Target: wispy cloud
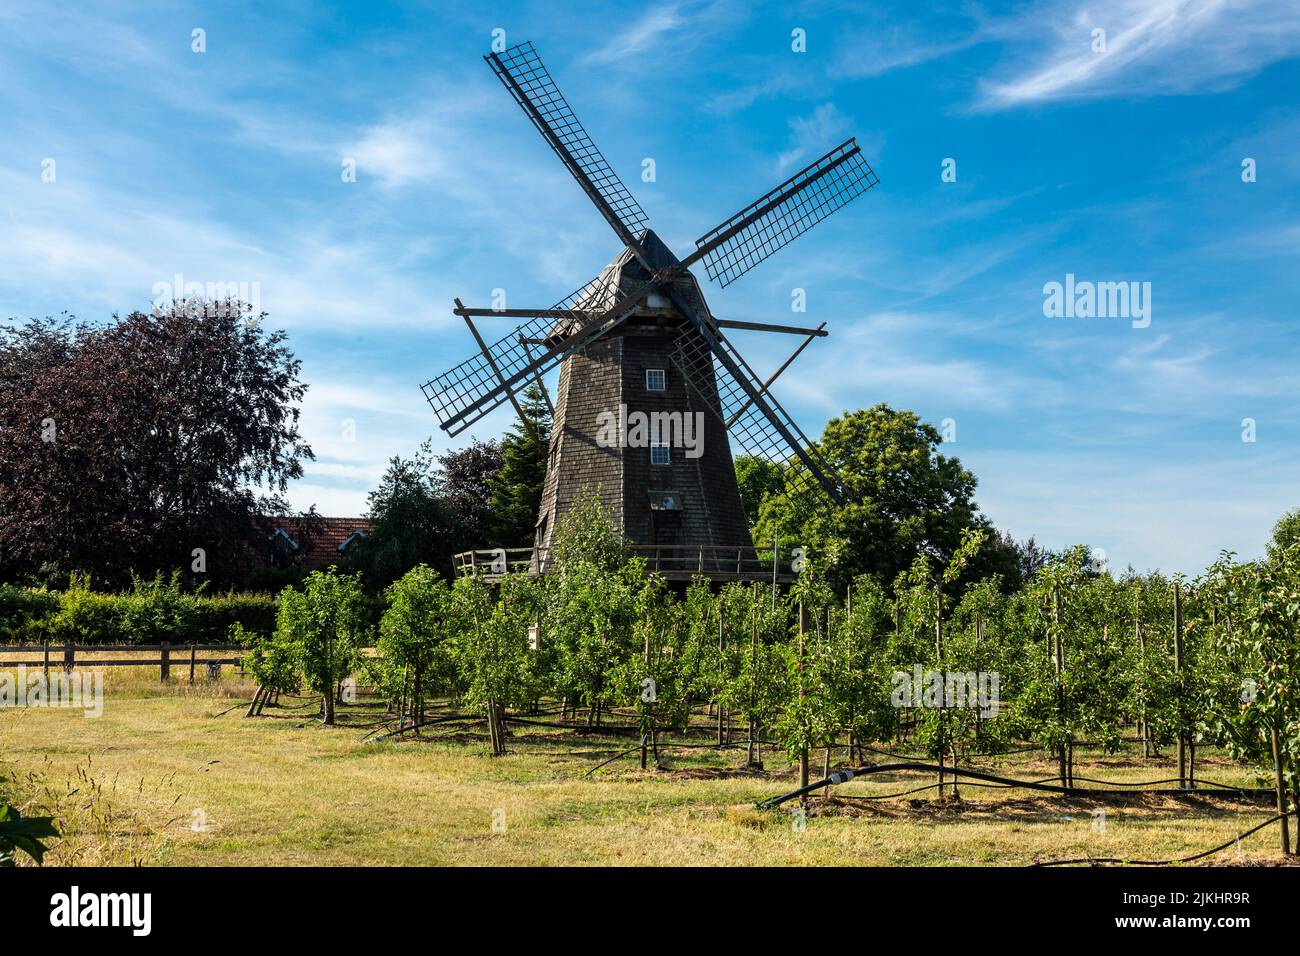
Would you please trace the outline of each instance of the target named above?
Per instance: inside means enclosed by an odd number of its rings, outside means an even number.
[[[669,34],[677,30],[688,21],[679,2],[651,10],[604,44],[599,46],[584,58],[588,63],[603,63],[616,62],[648,52]]]
[[[359,175],[373,176],[385,187],[403,186],[409,183],[429,180],[446,174],[451,167],[438,147],[438,138],[433,135],[432,124],[426,120],[410,120],[396,119],[365,128],[357,140],[343,147],[343,158],[356,160]]]
[[[847,38],[831,63],[829,71],[833,77],[854,78],[876,77],[895,70],[916,66],[966,49],[982,41],[985,37],[978,28],[973,26],[953,38],[923,37],[914,29],[905,25],[880,25],[864,31],[857,31]]]
[[[790,135],[787,146],[780,154],[777,161],[777,173],[783,173],[791,169],[801,160],[819,155],[845,138],[851,126],[851,119],[842,113],[833,103],[828,102],[817,106],[809,115],[792,117],[789,121]]]
[[[1032,7],[991,27],[992,32],[1009,43],[1017,65],[981,84],[981,107],[1002,108],[1076,98],[1216,91],[1229,88],[1267,65],[1300,52],[1300,8],[1291,0],[1263,0],[1250,4],[1229,0],[1103,0],[1087,5],[1052,3]],[[1104,30],[1104,50],[1095,49],[1094,30]],[[1029,52],[1035,47],[1042,51],[1036,57]]]

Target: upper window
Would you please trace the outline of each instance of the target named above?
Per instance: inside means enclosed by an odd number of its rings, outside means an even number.
[[[671,465],[670,445],[666,443],[652,443],[650,447],[652,465]]]
[[[649,391],[664,391],[666,388],[666,374],[664,369],[646,369],[646,389]]]

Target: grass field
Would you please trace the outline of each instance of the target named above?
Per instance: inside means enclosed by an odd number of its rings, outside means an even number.
[[[631,740],[514,725],[508,756],[491,758],[484,728],[473,724],[445,736],[366,742],[362,739],[384,714],[374,701],[340,708],[341,727],[319,727],[313,701],[287,698],[257,719],[242,717],[253,687],[228,668],[221,682],[160,686],[156,669],[109,669],[103,716],[90,720],[74,709],[0,709],[0,771],[8,797],[32,812],[53,807],[66,833],[48,858],[50,864],[275,865],[319,864],[908,865],[1013,865],[1067,857],[1173,858],[1205,850],[1270,817],[1270,804],[1199,795],[1064,797],[1023,790],[963,788],[962,801],[934,799],[934,791],[872,803],[858,798],[926,786],[934,779],[914,772],[883,775],[834,788],[832,799],[811,798],[802,832],[787,809],[758,811],[755,802],[793,788],[798,774],[784,757],[765,751],[766,771],[740,770],[745,751],[664,750],[662,769],[641,771],[633,754],[587,775],[595,765],[632,745]],[[1170,777],[1170,762],[1127,755],[1081,755],[1076,774],[1119,782]],[[1275,825],[1206,861],[1222,864],[1280,863]],[[1055,765],[1035,755],[980,760],[978,766],[1025,779],[1052,777]],[[1259,784],[1247,769],[1213,753],[1198,761],[1198,776],[1238,786]],[[1094,809],[1105,811],[1105,827],[1095,827]]]

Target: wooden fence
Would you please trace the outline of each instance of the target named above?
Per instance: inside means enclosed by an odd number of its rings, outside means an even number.
[[[0,658],[15,654],[40,655],[36,658],[20,659],[0,659],[1,669],[21,666],[40,666],[47,674],[52,664],[71,672],[77,664],[77,654],[83,654],[82,663],[88,667],[142,666],[159,667],[161,682],[169,680],[173,662],[183,666],[188,661],[188,680],[192,685],[195,681],[196,666],[202,665],[208,668],[210,675],[217,676],[222,665],[238,665],[242,674],[245,648],[239,645],[227,644],[199,644],[179,645],[170,643],[133,645],[80,645],[66,644],[52,645],[45,641],[39,645],[22,645],[0,646]],[[83,655],[122,652],[157,652],[157,657],[139,657],[108,659],[93,659]],[[239,656],[229,656],[229,652],[240,652]],[[223,653],[228,656],[210,656]]]

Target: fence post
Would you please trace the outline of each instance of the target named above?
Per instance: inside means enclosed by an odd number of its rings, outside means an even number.
[[[75,646],[71,643],[66,643],[64,649],[64,670],[69,673],[74,669],[75,663]]]
[[[803,601],[800,599],[798,607],[798,671],[799,675],[798,696],[801,700],[806,697],[806,690],[804,670],[805,633],[808,625],[808,615]],[[809,753],[806,744],[801,749],[799,760],[799,784],[801,788],[809,786]],[[806,806],[807,798],[806,794],[800,797],[801,804]]]
[[[49,645],[48,638],[42,638],[43,664],[43,675],[48,681],[49,669]]]
[[[169,656],[169,642],[163,640],[160,647],[161,654],[160,665],[160,680],[164,683],[169,680],[170,665]]]
[[[1184,790],[1187,785],[1186,745],[1187,737],[1183,723],[1183,696],[1181,684],[1183,667],[1183,624],[1180,585],[1175,582],[1173,592],[1174,616],[1174,655],[1175,669],[1180,681],[1178,699],[1179,722],[1177,743],[1178,751],[1178,766],[1179,788]]]
[[[189,684],[193,685],[195,682],[196,646],[193,642],[190,647],[189,676]]]

